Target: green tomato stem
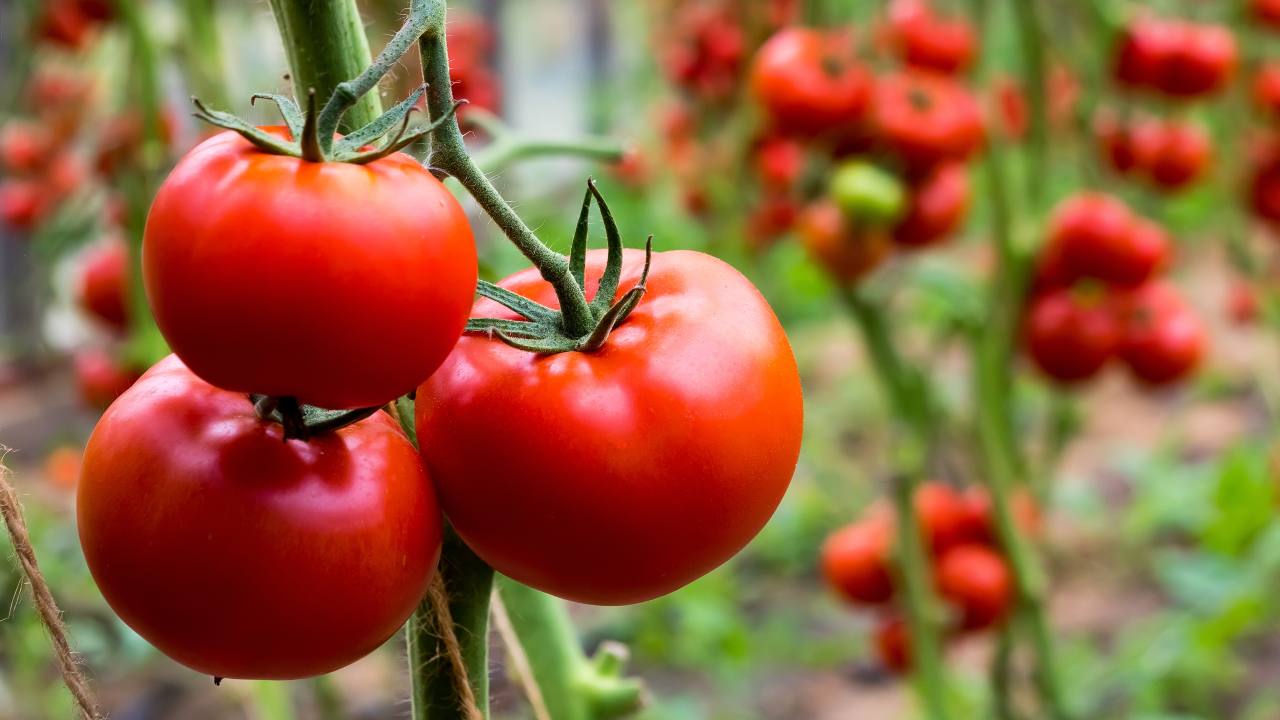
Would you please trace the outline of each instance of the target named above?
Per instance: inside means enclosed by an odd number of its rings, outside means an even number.
[[[606,720],[623,716],[637,710],[641,703],[641,686],[638,681],[621,677],[621,657],[609,647],[604,647],[598,660],[590,660],[582,652],[564,604],[557,599],[504,577],[498,577],[498,593],[507,611],[516,635],[528,658],[531,671],[548,715],[556,720]]]
[[[929,389],[922,376],[903,361],[892,341],[883,309],[857,290],[842,289],[842,298],[857,323],[882,386],[886,390],[891,408],[901,426],[901,437],[895,442],[898,452],[892,495],[897,518],[899,552],[896,557],[901,584],[905,591],[906,619],[910,634],[910,653],[916,672],[916,685],[931,720],[945,720],[949,717],[945,675],[939,638],[941,612],[932,588],[929,560],[913,499],[920,480],[925,471],[927,454],[933,439],[933,415]]]
[[[1037,208],[1043,198],[1049,150],[1048,135],[1048,108],[1046,87],[1047,65],[1045,50],[1047,42],[1035,0],[1012,0],[1025,80],[1030,108],[1030,158],[1027,186],[1032,206]]]
[[[486,719],[489,713],[488,694],[488,622],[494,575],[493,570],[473,553],[449,527],[445,535],[442,556],[438,570],[447,593],[454,634],[461,649],[469,684],[476,703]],[[461,717],[462,702],[452,667],[445,652],[442,634],[428,598],[425,598],[406,626],[409,666],[412,688],[411,703],[413,720],[450,720]]]
[[[334,0],[327,2],[313,2],[309,0],[269,0],[286,51],[296,96],[304,99],[313,88],[319,98],[329,98],[339,84],[361,76],[372,60],[356,0]],[[383,111],[377,93],[366,93],[354,102],[343,118],[340,127],[346,133],[374,120]]]
[[[469,155],[463,135],[455,118],[442,123],[432,134],[431,164],[456,179],[467,190],[510,240],[540,272],[543,278],[553,286],[560,302],[564,325],[569,334],[578,337],[588,334],[595,324],[583,291],[570,272],[568,259],[546,246],[515,212]],[[428,0],[427,27],[419,42],[425,79],[428,85],[427,96],[429,112],[433,121],[441,119],[454,105],[444,25],[446,9],[444,0]]]

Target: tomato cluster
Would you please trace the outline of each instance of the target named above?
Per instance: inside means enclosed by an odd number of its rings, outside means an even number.
[[[45,42],[72,50],[82,50],[89,45],[97,28],[113,19],[115,14],[112,0],[49,0],[43,3],[36,27],[38,38]]]
[[[988,629],[1000,625],[1008,616],[1014,597],[1013,581],[994,529],[988,493],[980,488],[958,489],[932,480],[919,486],[912,502],[927,550],[935,589],[951,611],[947,623],[948,636]],[[821,549],[821,563],[826,582],[842,600],[856,606],[875,609],[878,614],[875,642],[884,665],[894,671],[905,672],[910,666],[909,637],[899,609],[899,570],[895,565],[895,549],[898,539],[895,516],[889,506],[879,501],[868,508],[860,519],[831,533]],[[1019,530],[1034,535],[1040,532],[1041,519],[1037,506],[1028,494],[1014,494],[1012,507]]]
[[[1114,61],[1112,75],[1116,82],[1123,87],[1153,91],[1174,99],[1186,99],[1210,96],[1225,88],[1235,71],[1238,60],[1236,41],[1229,29],[1219,25],[1143,16],[1131,21],[1121,34]]]
[[[1148,181],[1159,190],[1169,192],[1179,191],[1195,183],[1203,177],[1212,163],[1213,149],[1211,139],[1205,130],[1192,122],[1145,117],[1118,118],[1115,114],[1105,111],[1099,113],[1094,126],[1095,134],[1102,155],[1112,169],[1120,175],[1139,177]]]
[[[1167,233],[1158,224],[1134,214],[1121,200],[1101,193],[1081,192],[1063,201],[1053,215],[1046,244],[1040,255],[1026,317],[1023,342],[1029,359],[1048,377],[1060,383],[1076,383],[1096,376],[1112,359],[1120,359],[1137,379],[1148,385],[1165,385],[1184,379],[1200,364],[1208,340],[1201,322],[1175,288],[1158,277],[1170,261],[1173,246]]]

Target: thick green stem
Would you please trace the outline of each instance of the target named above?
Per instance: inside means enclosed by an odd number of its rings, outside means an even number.
[[[595,325],[583,291],[571,274],[567,258],[547,247],[519,217],[468,154],[462,132],[454,118],[442,123],[432,134],[431,164],[459,181],[511,241],[539,270],[543,278],[554,287],[560,304],[566,330],[573,336],[587,335]],[[419,42],[425,79],[428,85],[427,95],[429,112],[433,121],[441,119],[454,105],[445,34],[445,0],[430,0],[427,28]]]
[[[910,650],[919,691],[931,720],[945,720],[948,716],[946,700],[946,681],[939,639],[941,611],[932,586],[930,564],[913,498],[926,468],[926,458],[933,439],[933,410],[928,387],[918,371],[904,363],[893,344],[882,309],[854,289],[842,289],[842,297],[858,324],[873,365],[904,433],[896,442],[898,450],[894,463],[893,498],[897,516],[899,551],[897,555],[899,575],[905,592],[907,622],[910,634]]]
[[[454,634],[461,649],[468,680],[477,705],[487,719],[488,712],[488,621],[494,574],[492,569],[480,559],[449,529],[446,533],[439,571],[447,596]],[[429,600],[425,598],[406,626],[410,675],[412,682],[412,720],[453,720],[461,716],[462,699],[459,695],[455,674],[445,649],[442,632]]]
[[[1032,206],[1037,208],[1043,198],[1049,149],[1048,138],[1048,109],[1046,85],[1047,67],[1045,52],[1046,41],[1035,0],[1012,0],[1022,56],[1022,65],[1030,108],[1030,160],[1027,181],[1027,186]]]
[[[615,646],[602,646],[595,659],[589,659],[583,654],[566,609],[561,601],[502,576],[497,581],[500,597],[510,617],[514,631],[529,661],[529,666],[549,716],[557,720],[607,720],[631,714],[641,706],[642,692],[639,681],[622,677],[620,673],[624,657]]]
[[[286,50],[296,97],[304,99],[310,90],[314,90],[318,98],[329,98],[338,84],[359,77],[372,60],[356,0],[328,0],[322,3],[311,0],[269,0]],[[378,94],[370,92],[358,99],[343,118],[340,128],[347,133],[370,122],[383,112]]]

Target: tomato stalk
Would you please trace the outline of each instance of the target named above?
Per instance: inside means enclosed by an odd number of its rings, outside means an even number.
[[[465,123],[484,131],[490,138],[489,144],[472,158],[473,162],[485,172],[491,172],[521,160],[545,156],[575,156],[607,163],[619,161],[623,155],[621,146],[614,140],[596,137],[561,140],[526,138],[518,136],[498,117],[483,109],[473,108],[469,112]]]
[[[1014,12],[1025,80],[1030,108],[1030,162],[1027,185],[1032,206],[1038,206],[1043,198],[1045,174],[1049,152],[1048,135],[1048,107],[1045,82],[1047,66],[1045,52],[1046,39],[1039,13],[1034,0],[1013,0]]]
[[[328,2],[304,2],[297,0],[271,0],[270,4],[285,47],[294,86],[304,93],[313,88],[319,97],[328,98],[339,84],[361,75],[370,63],[370,52],[356,0],[335,0]],[[366,93],[355,100],[342,121],[342,130],[349,131],[373,121],[382,111],[380,99],[376,93]]]
[[[504,577],[499,577],[497,583],[498,593],[511,619],[516,636],[527,654],[531,670],[548,715],[556,720],[607,720],[627,715],[639,708],[643,690],[639,681],[622,677],[621,672],[626,656],[626,648],[612,643],[603,644],[594,658],[587,658],[580,649],[565,606],[557,599]]]
[[[929,718],[944,720],[949,716],[946,701],[946,681],[939,640],[942,612],[932,587],[929,559],[914,501],[917,488],[926,467],[927,452],[933,441],[933,404],[929,385],[919,371],[902,360],[890,336],[883,309],[857,290],[842,287],[841,295],[862,333],[865,345],[902,431],[897,447],[892,493],[897,520],[899,547],[897,567],[905,594],[912,663],[917,669],[918,688],[926,706]]]

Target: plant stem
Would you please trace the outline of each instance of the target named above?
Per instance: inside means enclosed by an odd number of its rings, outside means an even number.
[[[473,553],[449,527],[446,531],[440,565],[438,569],[449,597],[449,608],[455,634],[463,655],[468,680],[480,711],[488,718],[488,615],[494,575],[493,570]],[[459,717],[462,704],[434,612],[425,598],[407,625],[409,667],[412,684],[412,720],[452,720]]]
[[[504,577],[499,577],[497,583],[499,594],[510,616],[513,628],[529,660],[529,664],[549,715],[556,720],[606,720],[624,716],[639,708],[641,700],[641,686],[638,681],[619,677],[624,654],[611,645],[603,646],[594,661],[583,654],[564,604],[552,597]]]
[[[303,102],[309,90],[314,90],[318,99],[328,99],[339,83],[358,77],[371,62],[370,52],[356,0],[329,0],[325,2],[310,0],[269,0],[286,51],[296,96]],[[340,127],[344,132],[366,125],[382,113],[382,107],[377,93],[369,92],[358,99],[343,118]]]
[[[904,432],[899,440],[892,491],[897,518],[899,550],[897,556],[899,573],[906,596],[906,618],[910,634],[910,652],[916,672],[917,686],[931,720],[945,720],[948,716],[946,701],[946,681],[939,640],[939,606],[932,589],[928,556],[914,503],[915,492],[926,465],[926,458],[933,434],[931,398],[923,377],[903,362],[892,342],[882,309],[856,290],[842,287],[841,296],[857,321],[874,367],[889,397],[890,405]]]
[[[1045,49],[1046,40],[1034,0],[1012,0],[1022,56],[1022,63],[1030,108],[1030,160],[1027,181],[1027,187],[1032,206],[1037,208],[1043,198],[1049,149],[1048,138],[1048,113],[1046,87],[1046,67]]]
[[[216,0],[183,0],[182,5],[187,42],[183,48],[188,57],[188,63],[196,78],[195,84],[199,96],[217,107],[224,108],[229,105],[224,79],[223,54],[218,34]]]
[[[594,324],[585,296],[570,272],[567,258],[543,244],[501,196],[485,174],[472,160],[455,117],[442,123],[432,135],[431,164],[457,179],[518,249],[538,268],[543,278],[555,288],[566,328],[575,337],[587,334]],[[446,9],[444,0],[429,0],[427,29],[419,41],[425,80],[428,84],[427,99],[432,122],[440,119],[454,104],[444,27]]]

